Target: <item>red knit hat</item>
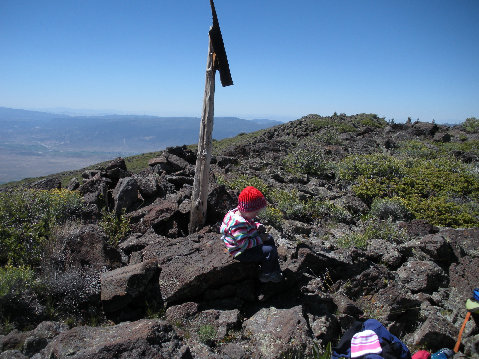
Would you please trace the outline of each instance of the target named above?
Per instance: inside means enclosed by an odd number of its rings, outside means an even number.
[[[252,186],[248,186],[241,192],[238,198],[238,209],[243,212],[251,212],[262,209],[267,206],[266,200],[262,193],[259,190]]]

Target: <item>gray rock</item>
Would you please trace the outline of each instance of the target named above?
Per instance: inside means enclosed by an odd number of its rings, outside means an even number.
[[[117,158],[111,161],[105,168],[106,171],[109,171],[115,169],[120,169],[124,171],[128,171],[127,170],[126,164],[124,159],[120,157],[117,157]]]
[[[475,359],[479,359],[479,334],[469,337],[465,338],[464,337],[462,341],[465,347],[464,353],[467,355],[467,358]]]
[[[30,357],[39,352],[56,336],[61,333],[69,330],[69,327],[65,324],[57,322],[46,321],[39,324],[34,330],[30,332],[29,336],[25,340],[23,347],[23,353],[29,357]]]
[[[128,256],[133,252],[141,251],[143,249],[148,245],[156,243],[160,241],[166,240],[166,237],[158,235],[152,231],[150,231],[144,234],[138,233],[134,233],[129,236],[126,240],[119,244],[119,248],[124,251]]]
[[[251,354],[247,351],[245,347],[246,345],[243,343],[228,343],[224,345],[222,345],[219,349],[219,350],[221,354],[221,358],[228,359],[249,359],[251,358]]]
[[[81,195],[83,195],[84,201],[88,204],[93,204],[101,208],[105,206],[109,207],[108,187],[111,180],[102,177],[98,174],[93,177],[82,184],[78,189]]]
[[[30,188],[40,190],[45,190],[60,189],[61,187],[61,181],[60,179],[56,177],[51,177],[53,178],[46,178],[35,182],[29,185]]]
[[[278,309],[274,307],[262,308],[250,318],[244,322],[243,327],[245,333],[249,333],[257,357],[268,359],[278,358],[283,353],[292,347],[302,348],[304,350],[312,342],[307,327],[307,323],[302,314],[302,309],[300,305],[289,309]]]
[[[128,212],[135,208],[136,204],[138,201],[138,185],[135,179],[130,177],[120,179],[118,183],[113,191],[114,210],[116,214],[121,214],[124,209]]]
[[[92,358],[101,359],[124,359],[131,358],[140,359],[163,358],[180,358],[184,359],[191,358],[191,354],[169,324],[161,320],[155,319],[144,319],[133,322],[125,322],[111,327],[90,327],[86,326],[76,327],[59,335],[41,351],[38,359],[54,358],[59,359],[88,359]]]
[[[101,174],[101,171],[99,170],[84,170],[86,171],[82,172],[82,178],[87,179],[91,179],[96,176]]]
[[[73,177],[69,182],[67,189],[71,191],[77,190],[80,186],[80,184],[77,178],[75,177]]]
[[[413,339],[414,345],[429,348],[434,351],[436,351],[442,348],[453,348],[455,344],[458,329],[444,318],[438,315],[430,315],[414,334],[414,338]]]
[[[159,194],[160,196],[159,190],[160,188],[158,184],[158,174],[150,174],[146,176],[142,176],[136,175],[134,177],[138,184],[140,195],[145,199],[149,199],[154,197]]]
[[[189,319],[198,313],[198,304],[193,302],[187,302],[182,304],[169,307],[166,312],[166,317],[169,322],[173,324],[180,323],[184,323],[184,321]]]
[[[325,315],[317,317],[318,316],[310,315],[308,316],[311,329],[313,333],[314,338],[319,342],[319,344],[324,346],[331,342],[335,341],[339,337],[341,332],[339,323],[336,317],[330,314]]]
[[[28,357],[18,350],[8,350],[0,353],[0,359],[28,359]]]
[[[128,266],[101,274],[101,299],[104,311],[108,313],[117,313],[121,311],[127,312],[128,311],[133,312],[134,310],[130,307],[144,307],[149,298],[158,294],[158,278],[160,270],[158,264],[155,260],[150,260],[139,264]]]
[[[409,247],[420,250],[428,255],[433,261],[446,264],[446,265],[456,261],[457,259],[454,253],[451,245],[446,237],[440,233],[435,234],[430,234],[425,236],[420,240],[415,241],[408,244]]]
[[[421,261],[413,260],[406,263],[397,270],[397,274],[401,282],[413,293],[423,292],[427,293],[431,293],[436,290],[440,286],[446,283],[446,275],[442,269],[438,265],[431,261]]]
[[[69,268],[79,268],[86,267],[96,270],[116,268],[121,267],[121,256],[118,250],[108,244],[108,239],[102,229],[98,225],[90,224],[88,225],[79,225],[70,227],[64,227],[64,231],[57,234],[56,248],[53,249],[49,258],[56,267],[62,270]]]
[[[11,332],[4,336],[0,337],[0,352],[8,350],[14,350],[22,347],[24,342],[26,338],[29,334],[28,332],[21,332],[15,329],[11,331]]]
[[[169,305],[194,300],[202,297],[207,290],[219,288],[231,283],[231,278],[235,278],[235,282],[240,282],[246,279],[256,279],[257,273],[256,266],[238,262],[232,259],[225,251],[220,239],[220,234],[212,233],[203,234],[193,234],[185,238],[169,239],[147,246],[143,251],[144,260],[156,259],[162,269],[160,275],[160,285],[162,298]]]

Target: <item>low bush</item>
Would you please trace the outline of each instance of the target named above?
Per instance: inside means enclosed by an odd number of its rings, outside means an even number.
[[[66,190],[40,190],[26,189],[0,193],[0,265],[8,263],[18,266],[23,265],[37,265],[41,258],[43,247],[49,236],[53,227],[64,222],[78,214],[83,202],[79,193]]]
[[[329,162],[325,159],[323,155],[318,148],[312,147],[306,147],[297,149],[285,157],[284,164],[288,171],[294,173],[300,173],[308,175],[319,176],[323,175],[331,169]]]
[[[404,202],[397,198],[375,198],[371,206],[371,215],[383,220],[388,219],[395,221],[402,220],[406,220],[412,217],[412,214],[408,210]]]
[[[0,299],[7,297],[14,297],[18,296],[26,290],[29,289],[36,289],[39,283],[36,281],[34,272],[31,268],[23,266],[16,267],[8,265],[4,267],[0,267]]]
[[[373,178],[384,178],[389,180],[404,177],[404,172],[405,162],[390,155],[378,153],[367,155],[353,155],[347,157],[339,163],[338,172],[340,179],[348,181],[354,181],[360,178],[372,179]]]
[[[34,271],[30,268],[26,266],[15,267],[10,265],[0,268],[0,334],[5,334],[17,327],[31,327],[42,314],[41,309],[37,299],[38,293],[42,292],[42,285],[36,278]]]
[[[471,166],[451,157],[441,157],[429,159],[422,158],[408,159],[396,159],[389,155],[375,154],[363,156],[351,156],[342,161],[339,166],[340,178],[353,183],[352,190],[357,196],[370,205],[376,200],[384,198],[393,198],[401,203],[412,216],[419,219],[424,219],[435,225],[455,227],[473,227],[479,225],[479,183],[477,175],[471,172]],[[375,213],[379,215],[379,208],[377,203],[374,208]]]
[[[403,230],[399,229],[391,220],[380,221],[373,219],[369,219],[360,225],[360,229],[359,232],[339,238],[337,242],[340,247],[347,248],[355,247],[358,248],[365,249],[372,240],[383,240],[392,243],[399,244],[408,240],[407,233]]]
[[[472,118],[468,118],[463,122],[462,126],[467,133],[479,133],[479,119],[478,119],[474,117],[470,117]]]
[[[118,247],[121,240],[125,238],[130,231],[130,220],[125,214],[125,209],[122,214],[118,215],[115,212],[104,209],[102,211],[102,217],[99,223],[100,226],[108,237],[108,244],[114,247]]]
[[[261,221],[265,224],[270,225],[278,229],[281,227],[283,219],[283,213],[278,209],[274,207],[270,206],[268,206],[264,211],[260,212],[259,217]]]

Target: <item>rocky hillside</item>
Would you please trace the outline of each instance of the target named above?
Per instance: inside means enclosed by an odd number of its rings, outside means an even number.
[[[419,122],[400,124],[388,123],[375,115],[334,115],[330,117],[311,115],[283,125],[214,143],[208,202],[208,218],[205,227],[197,233],[187,233],[196,153],[185,146],[167,149],[140,172],[131,173],[121,158],[70,181],[69,191],[60,190],[60,180],[52,177],[22,189],[21,198],[31,193],[60,193],[44,203],[56,203],[57,197],[68,198],[68,219],[58,216],[34,247],[37,237],[31,235],[27,244],[13,246],[9,229],[2,226],[0,305],[0,358],[289,358],[312,357],[312,349],[334,344],[356,319],[376,318],[409,346],[410,350],[452,348],[466,312],[464,303],[479,284],[479,160],[479,137],[475,118],[455,127]],[[234,261],[224,252],[218,229],[225,212],[236,205],[237,194],[245,185],[256,185],[265,195],[270,205],[261,217],[278,246],[284,282],[262,284],[257,280],[258,268]],[[479,357],[479,324],[471,320],[466,327],[460,351],[473,358]],[[4,202],[20,195],[12,189],[2,193]],[[35,256],[21,256],[23,248],[39,250]],[[24,223],[38,215],[32,212]]]

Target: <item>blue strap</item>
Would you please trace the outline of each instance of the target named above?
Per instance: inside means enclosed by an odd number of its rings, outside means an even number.
[[[479,301],[479,288],[475,288],[477,289],[474,289],[473,294],[475,300],[478,301]]]

